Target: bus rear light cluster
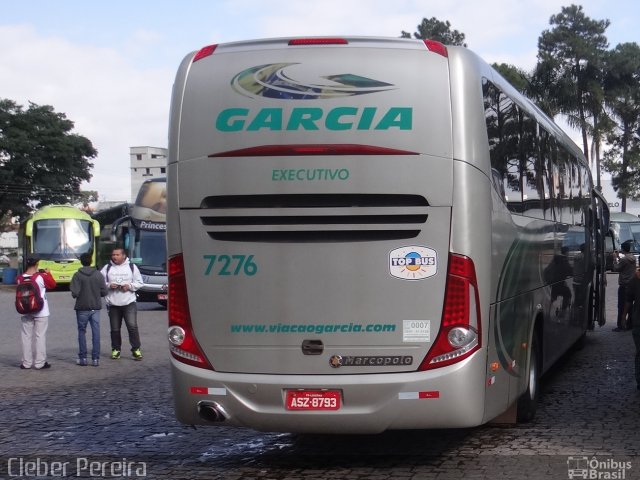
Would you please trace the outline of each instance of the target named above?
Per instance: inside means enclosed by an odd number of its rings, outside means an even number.
[[[473,262],[470,258],[455,254],[450,254],[444,303],[440,330],[429,352],[419,367],[420,371],[432,369],[450,365],[466,358],[481,347],[481,323],[478,294],[477,279]]]
[[[478,333],[473,329],[466,329],[462,327],[455,327],[448,332],[447,336],[448,346],[445,345],[445,348],[451,348],[452,350],[432,358],[429,363],[430,368],[443,366],[445,361],[447,365],[455,362],[463,357],[478,346]]]
[[[168,312],[169,323],[168,336],[171,354],[175,359],[187,364],[201,368],[213,370],[213,368],[202,351],[194,335],[191,320],[188,301],[183,256],[179,254],[168,258],[169,293]]]
[[[417,155],[416,152],[378,146],[355,144],[283,144],[279,145],[264,145],[228,151],[213,153],[207,156],[212,158],[221,157],[242,157],[246,156],[250,157],[265,156],[304,156],[327,155],[335,155],[339,156],[348,155]]]
[[[448,57],[448,52],[446,46],[439,42],[432,40],[426,39],[428,40],[424,40],[425,45],[429,51],[436,53],[444,57]]]
[[[290,40],[288,43],[289,46],[295,46],[318,45],[347,45],[348,41],[343,38],[336,38],[321,37],[315,38],[299,38]]]
[[[195,62],[211,55],[212,55],[217,47],[217,44],[212,44],[214,45],[209,45],[202,48],[195,54],[193,58],[192,63],[196,63]]]

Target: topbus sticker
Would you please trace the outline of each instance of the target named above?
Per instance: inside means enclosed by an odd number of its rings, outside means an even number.
[[[394,277],[406,280],[421,280],[434,276],[437,272],[437,254],[435,250],[424,246],[405,246],[393,250],[389,252],[389,272]]]

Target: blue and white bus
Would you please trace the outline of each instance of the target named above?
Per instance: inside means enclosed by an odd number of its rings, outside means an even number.
[[[166,307],[168,292],[166,242],[166,177],[146,179],[141,186],[134,204],[126,203],[94,215],[103,226],[103,237],[101,241],[101,266],[109,261],[112,249],[116,246],[124,248],[131,262],[137,265],[143,278],[143,285],[136,293],[138,301],[159,303]]]

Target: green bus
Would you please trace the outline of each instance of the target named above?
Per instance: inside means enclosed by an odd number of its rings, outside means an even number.
[[[87,252],[91,252],[93,256],[92,265],[96,263],[96,247],[100,232],[100,224],[87,213],[71,205],[48,205],[34,212],[32,216],[21,225],[20,239],[22,248],[22,268],[26,268],[26,259],[30,256],[36,256],[40,258],[39,268],[44,269],[49,269],[59,286],[69,284],[74,273],[81,268],[80,255]]]

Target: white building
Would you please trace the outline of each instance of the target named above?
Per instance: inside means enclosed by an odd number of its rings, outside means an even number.
[[[611,212],[621,212],[622,201],[612,187],[610,175],[605,173],[601,176],[602,192],[609,205]],[[640,217],[640,201],[635,201],[627,198],[626,203],[626,212]]]
[[[144,146],[130,147],[131,192],[131,201],[135,202],[137,194],[142,184],[145,180],[153,178],[166,177],[167,156],[168,150],[164,148]]]
[[[5,251],[16,250],[18,247],[18,233],[14,231],[10,232],[4,232],[0,233],[0,251],[5,252]]]

